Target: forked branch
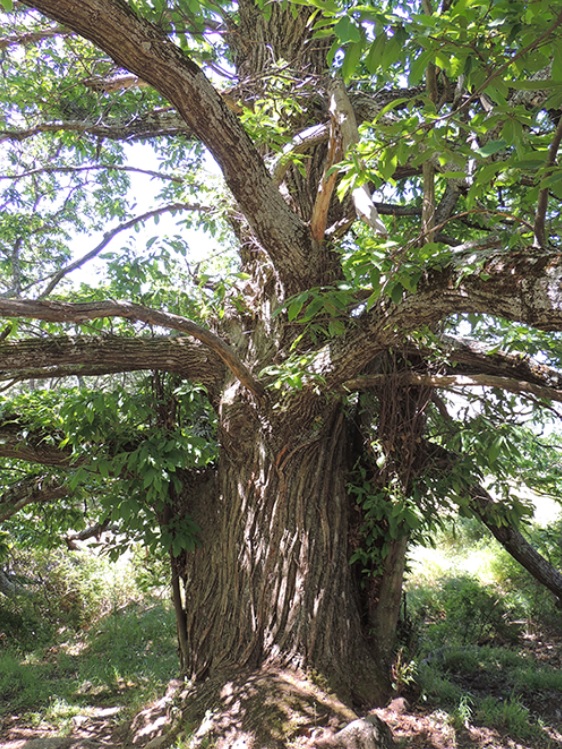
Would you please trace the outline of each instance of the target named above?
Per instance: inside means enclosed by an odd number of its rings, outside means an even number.
[[[82,323],[96,319],[111,317],[119,317],[182,332],[198,340],[215,353],[242,384],[258,398],[262,398],[265,392],[263,386],[257,381],[232,348],[215,334],[187,318],[124,301],[103,301],[88,303],[71,303],[48,301],[22,300],[0,300],[0,317],[38,319],[52,322],[73,323]]]

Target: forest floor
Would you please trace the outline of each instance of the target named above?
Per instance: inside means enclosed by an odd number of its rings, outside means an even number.
[[[397,697],[386,707],[375,711],[391,728],[398,749],[560,749],[562,745],[562,701],[560,691],[543,689],[530,692],[525,699],[526,712],[524,716],[527,725],[534,724],[532,735],[524,739],[511,735],[508,731],[490,727],[475,719],[469,709],[462,715],[426,702],[413,688],[411,698]],[[113,694],[93,689],[87,702],[76,714],[63,722],[38,718],[35,713],[5,711],[0,721],[0,749],[110,749],[127,746],[127,691],[130,685],[122,683]],[[460,685],[469,705],[478,698],[495,698],[497,704],[508,704],[512,694],[506,692],[505,675],[499,669],[487,671],[475,671],[471,676],[464,673],[448,674]],[[530,659],[541,669],[548,668],[553,673],[562,671],[562,638],[535,635],[524,637],[519,647],[521,656]],[[144,723],[148,738],[166,715],[166,700],[152,702],[152,710],[147,713]],[[119,687],[124,700],[119,704]],[[110,698],[115,704],[106,706]],[[182,747],[181,741],[173,746]]]
[[[562,611],[556,607],[551,595],[524,578],[514,565],[485,539],[474,540],[464,537],[443,538],[436,549],[419,549],[411,561],[407,589],[408,613],[404,608],[405,631],[399,633],[401,643],[395,673],[398,694],[387,707],[373,711],[391,728],[397,749],[562,749]],[[40,643],[37,638],[43,619],[21,619],[34,622],[24,633],[14,612],[0,611],[0,749],[118,749],[129,745],[131,720],[136,717],[136,746],[144,746],[163,726],[171,709],[169,696],[177,666],[174,616],[168,601],[140,592],[133,598],[127,590],[106,609],[106,613],[75,629],[63,623]],[[562,532],[554,537],[553,555],[562,549]],[[184,749],[188,740],[180,735],[170,749]],[[60,601],[54,595],[46,599],[57,612],[61,609]],[[131,577],[118,569],[117,580]],[[13,619],[19,629],[6,629]]]
[[[527,693],[524,699],[525,710],[519,714],[524,724],[510,736],[509,727],[491,727],[468,711],[464,716],[450,710],[424,704],[419,698],[411,706],[406,698],[396,697],[386,708],[375,710],[391,729],[398,749],[562,749],[562,693],[557,689],[545,689]],[[521,704],[512,702],[513,693],[506,690],[506,681],[500,669],[471,674],[450,674],[462,688],[464,695],[470,695],[469,707],[478,698],[491,700],[500,705]],[[555,637],[551,632],[547,638],[536,635],[524,637],[520,650],[521,655],[530,658],[538,667],[552,669],[552,673],[562,671],[562,637]],[[518,734],[528,732],[529,736],[522,738]]]

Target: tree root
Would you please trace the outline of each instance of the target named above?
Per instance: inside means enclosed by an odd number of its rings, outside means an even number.
[[[391,734],[387,726],[374,714],[361,718],[313,677],[296,670],[269,668],[237,675],[234,679],[213,678],[168,697],[168,714],[174,703],[179,720],[162,725],[164,735],[153,737],[147,745],[139,734],[133,743],[144,745],[146,749],[160,749],[173,741],[179,735],[186,749],[202,749],[207,746],[216,749],[362,749],[387,749],[393,745]]]

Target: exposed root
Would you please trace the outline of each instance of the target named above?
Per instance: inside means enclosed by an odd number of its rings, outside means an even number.
[[[315,682],[313,678],[295,670],[269,668],[239,675],[231,680],[212,678],[181,693],[181,714],[180,733],[183,745],[189,749],[280,749],[385,749],[393,745],[390,731],[380,719],[373,715],[361,718],[337,697]],[[165,740],[152,739],[148,746],[165,746]],[[174,738],[178,733],[177,728],[173,732]]]

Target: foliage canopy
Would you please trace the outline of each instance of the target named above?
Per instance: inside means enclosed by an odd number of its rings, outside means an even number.
[[[562,12],[547,0],[453,0],[410,2],[147,0],[3,0],[0,193],[0,315],[3,321],[0,378],[5,383],[0,422],[0,454],[3,482],[0,517],[15,537],[42,533],[38,514],[54,526],[79,532],[93,517],[151,545],[162,543],[179,566],[205,537],[205,520],[184,497],[218,474],[221,498],[244,496],[243,507],[284,489],[282,473],[314,444],[335,445],[343,419],[350,456],[333,462],[352,509],[343,555],[378,601],[380,579],[390,579],[387,563],[410,538],[426,537],[449,513],[477,514],[512,552],[526,543],[517,528],[528,515],[526,488],[560,497],[560,442],[556,429],[562,395],[562,171],[557,161],[562,134]],[[228,461],[248,469],[248,486],[226,480]],[[555,574],[549,587],[562,591]],[[309,489],[321,506],[321,490]]]

